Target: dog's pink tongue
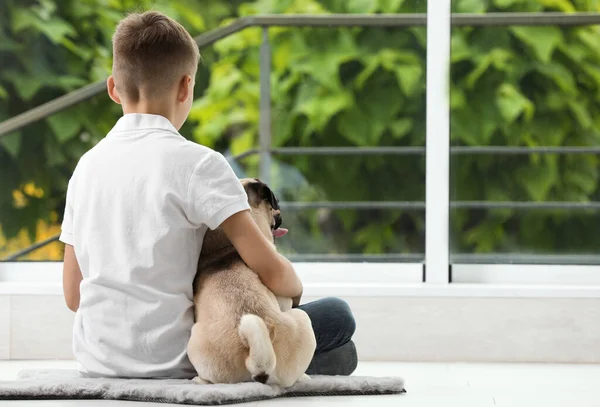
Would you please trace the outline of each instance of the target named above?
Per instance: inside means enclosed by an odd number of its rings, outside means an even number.
[[[287,234],[288,233],[288,229],[283,228],[279,228],[273,231],[273,233],[274,237],[278,238],[283,236]]]

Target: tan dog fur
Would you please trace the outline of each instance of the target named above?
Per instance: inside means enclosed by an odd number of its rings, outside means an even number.
[[[289,387],[299,380],[309,378],[304,374],[316,349],[316,342],[310,319],[306,313],[299,309],[291,309],[292,299],[278,299],[259,279],[258,275],[246,266],[221,229],[212,230],[207,231],[201,252],[198,272],[194,286],[195,320],[187,350],[188,355],[198,374],[196,383],[232,383],[258,381]],[[279,214],[279,208],[275,209],[264,196],[258,196],[262,185],[272,194],[266,185],[257,180],[243,179],[242,183],[248,195],[253,217],[262,233],[274,244],[273,230],[274,220]]]

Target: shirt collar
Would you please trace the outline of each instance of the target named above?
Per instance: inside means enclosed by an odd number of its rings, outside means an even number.
[[[111,133],[125,132],[148,129],[154,129],[168,131],[179,135],[179,133],[168,119],[163,116],[151,114],[132,113],[123,115],[117,122],[110,132]]]

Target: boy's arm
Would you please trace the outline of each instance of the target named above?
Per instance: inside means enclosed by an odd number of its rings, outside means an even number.
[[[272,244],[262,233],[251,217],[247,194],[227,161],[221,154],[213,153],[207,156],[196,166],[189,181],[187,198],[188,198],[187,216],[191,222],[199,227],[206,224],[212,231],[220,226],[223,230],[243,260],[259,277],[263,284],[277,296],[286,297],[298,297],[302,292],[302,285],[290,262],[276,251]]]
[[[65,245],[63,265],[63,293],[67,307],[74,312],[78,310],[80,302],[80,284],[83,278],[74,250],[73,225],[73,185],[72,178],[69,182],[67,190],[66,203],[63,221],[61,227],[61,232],[60,239]]]
[[[65,246],[63,272],[63,291],[66,304],[69,309],[74,312],[78,311],[80,300],[80,284],[83,278],[74,250],[73,245],[66,244]]]
[[[295,271],[290,261],[276,251],[274,247],[261,232],[248,211],[243,211],[235,214],[226,219],[221,225],[223,230],[243,260],[259,277],[263,284],[277,296],[294,298],[295,302],[299,302],[303,289],[302,284]]]

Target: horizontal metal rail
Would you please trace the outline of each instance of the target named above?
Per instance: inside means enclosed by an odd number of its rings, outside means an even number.
[[[456,253],[450,255],[450,261],[454,264],[509,264],[564,265],[600,265],[600,255],[588,254],[556,254],[548,255],[544,254],[506,253],[480,254]]]
[[[269,151],[274,155],[420,155],[425,154],[425,147],[413,146],[404,147],[398,146],[381,146],[379,147],[290,147],[274,148]]]
[[[391,209],[418,210],[425,210],[425,202],[415,201],[382,201],[374,202],[370,201],[348,202],[296,202],[280,202],[281,209],[290,210],[330,209],[343,210],[347,209],[358,210],[387,210]]]
[[[60,234],[55,235],[50,237],[25,248],[14,253],[1,260],[3,261],[12,261],[16,260],[21,257],[41,248],[59,240]]]
[[[501,209],[528,210],[593,210],[595,211],[600,210],[600,202],[563,202],[559,201],[551,202],[538,202],[524,201],[520,202],[510,201],[505,202],[483,201],[455,201],[450,203],[450,207],[453,209]]]
[[[479,209],[483,210],[498,209],[532,210],[592,210],[596,211],[600,210],[600,202],[504,202],[482,201],[456,201],[449,203],[452,209]],[[379,202],[281,202],[280,205],[284,210],[311,210],[320,209],[343,210],[388,210],[392,209],[401,210],[425,210],[425,203],[417,201],[381,201]],[[13,261],[38,249],[58,240],[59,236],[58,234],[32,245],[6,257],[3,261]]]
[[[406,254],[286,254],[286,257],[293,262],[389,262],[412,263],[423,263],[425,256],[423,253],[408,253]]]
[[[101,81],[84,87],[59,97],[49,102],[43,104],[28,111],[0,123],[0,138],[29,125],[87,100],[106,90],[106,81]]]
[[[333,156],[342,155],[421,155],[425,154],[425,147],[415,146],[394,146],[358,147],[284,147],[271,149],[270,152],[275,155],[329,155]],[[454,155],[489,155],[493,154],[510,155],[551,154],[600,154],[600,147],[592,146],[540,146],[536,147],[516,146],[456,146],[450,148],[450,153]]]
[[[450,153],[454,155],[484,155],[491,154],[514,155],[543,154],[600,154],[600,147],[592,146],[539,146],[535,147],[517,146],[457,146],[453,147],[450,147]]]
[[[558,201],[554,202],[508,201],[504,202],[498,201],[451,201],[449,206],[453,209],[479,209],[483,210],[502,209],[525,210],[600,210],[600,202],[564,202]],[[421,210],[425,209],[425,202],[419,201],[382,201],[332,202],[328,201],[324,202],[299,202],[280,202],[281,209],[292,210],[331,209],[336,210],[344,210],[348,209],[357,210],[388,210],[392,209],[405,210]]]
[[[427,14],[378,14],[370,15],[330,14],[328,15],[274,15],[247,17],[235,21],[229,25],[212,30],[196,37],[195,40],[200,48],[210,45],[221,39],[250,27],[292,26],[297,27],[322,27],[326,28],[341,27],[401,27],[426,26]],[[600,24],[600,13],[492,13],[488,14],[453,14],[452,19],[452,26],[474,26],[481,27],[488,26],[543,25],[576,26]],[[96,95],[105,91],[106,87],[105,80],[71,92],[5,121],[0,124],[0,138],[42,119],[85,101]]]

